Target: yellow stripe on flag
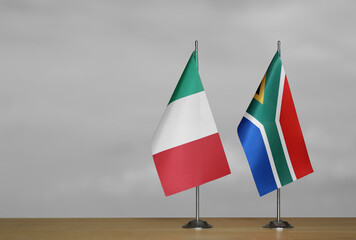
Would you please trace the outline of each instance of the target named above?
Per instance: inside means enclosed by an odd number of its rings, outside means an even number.
[[[266,73],[265,74],[261,82],[259,87],[254,96],[254,100],[255,99],[261,103],[262,104],[263,104],[264,98],[265,87]]]

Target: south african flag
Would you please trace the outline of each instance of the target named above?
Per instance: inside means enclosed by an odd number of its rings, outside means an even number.
[[[287,79],[280,57],[279,51],[277,51],[268,68],[247,110],[238,127],[237,131],[251,169],[260,197],[272,191],[313,172],[300,126]]]

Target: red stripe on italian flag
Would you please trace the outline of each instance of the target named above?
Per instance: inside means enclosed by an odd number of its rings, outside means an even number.
[[[170,149],[159,153],[153,156],[157,171],[163,187],[166,196],[174,194],[203,184],[226,175],[230,173],[227,163],[221,164],[221,159],[226,159],[223,147],[218,133],[216,133],[211,135]]]

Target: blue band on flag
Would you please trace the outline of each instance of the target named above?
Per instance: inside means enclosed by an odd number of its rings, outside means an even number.
[[[268,156],[261,132],[259,128],[245,117],[244,116],[238,127],[237,131],[248,161],[260,196],[262,196],[278,188],[277,187],[270,164]]]

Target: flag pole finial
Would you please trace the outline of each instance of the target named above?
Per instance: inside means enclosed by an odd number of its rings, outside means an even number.
[[[198,40],[195,40],[195,51],[198,51]]]
[[[277,42],[277,50],[281,55],[281,42],[279,39]]]

